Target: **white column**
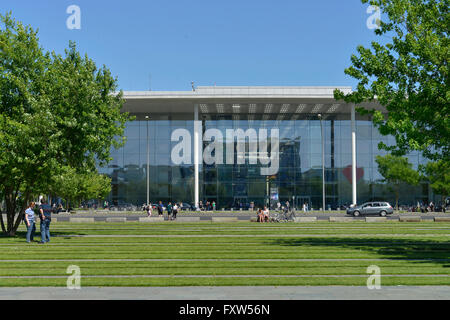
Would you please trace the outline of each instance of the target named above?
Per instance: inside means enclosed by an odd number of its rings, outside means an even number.
[[[201,121],[199,124],[199,119],[198,104],[195,104],[194,107],[194,204],[197,209],[199,205],[199,142],[201,131]]]
[[[321,134],[322,154],[322,205],[324,213],[326,211],[326,207],[325,180],[325,142],[324,131],[323,127],[322,118],[320,120],[321,130]]]
[[[146,116],[146,120],[147,138],[147,161],[146,173],[147,183],[147,188],[146,203],[148,207],[150,205],[149,192],[149,166],[150,156],[149,137],[149,116]]]
[[[357,166],[356,157],[356,131],[355,110],[355,105],[351,103],[351,121],[352,143],[352,204],[357,204],[357,188],[356,169],[356,164]]]

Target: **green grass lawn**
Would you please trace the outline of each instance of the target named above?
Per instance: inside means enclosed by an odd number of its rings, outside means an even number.
[[[51,225],[52,240],[49,244],[42,245],[37,243],[27,244],[24,239],[25,229],[22,224],[16,238],[0,237],[0,286],[65,286],[68,275],[66,271],[68,266],[75,265],[81,267],[81,286],[217,286],[240,285],[350,285],[365,286],[368,277],[367,268],[373,264],[381,268],[382,285],[450,285],[450,223],[423,222],[419,223],[384,222],[380,223],[353,222],[349,223],[331,223],[326,221],[313,223],[260,224],[247,222],[231,223],[213,223],[209,222],[189,223],[111,223],[101,222],[82,224],[58,222]],[[40,239],[39,232],[35,238]]]

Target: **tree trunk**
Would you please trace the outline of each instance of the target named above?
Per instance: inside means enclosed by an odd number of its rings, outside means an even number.
[[[6,230],[3,218],[3,213],[1,209],[0,210],[0,221],[2,232],[6,234]]]
[[[23,219],[25,209],[30,199],[30,194],[27,190],[23,199],[23,203],[17,208],[18,204],[16,200],[16,194],[18,193],[12,192],[8,193],[5,197],[6,209],[7,219],[7,223],[6,230],[4,230],[3,219],[2,220],[2,229],[5,234],[9,236],[14,237],[19,226]],[[15,220],[17,210],[18,209],[17,219]]]
[[[398,212],[399,208],[398,204],[399,200],[399,187],[397,184],[395,192],[396,200],[396,209]]]

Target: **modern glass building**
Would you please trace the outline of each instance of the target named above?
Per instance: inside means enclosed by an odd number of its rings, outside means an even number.
[[[254,202],[256,206],[279,201],[288,201],[299,207],[306,203],[316,209],[323,207],[323,194],[327,209],[340,205],[375,200],[395,201],[391,188],[382,182],[375,160],[375,156],[387,153],[378,149],[378,143],[382,141],[388,145],[395,142],[392,137],[380,135],[369,118],[355,113],[354,106],[333,100],[334,87],[199,87],[192,91],[184,92],[125,92],[124,111],[136,116],[136,120],[128,123],[125,132],[127,139],[125,146],[112,152],[113,161],[105,168],[100,168],[100,172],[108,174],[112,179],[113,186],[108,202],[116,204],[127,203],[138,205],[148,202],[173,201],[194,204],[216,201],[217,208],[229,208]],[[401,203],[411,204],[430,199],[432,194],[427,184],[414,187],[404,185],[400,197]],[[407,156],[415,168],[424,161],[418,153],[414,153]],[[386,111],[381,105],[370,103],[366,107]],[[351,92],[351,87],[340,87],[343,92]]]

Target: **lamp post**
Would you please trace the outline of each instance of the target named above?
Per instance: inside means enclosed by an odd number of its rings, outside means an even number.
[[[145,117],[146,121],[146,125],[147,133],[146,137],[147,141],[147,167],[146,171],[147,179],[147,184],[146,203],[148,207],[149,205],[149,183],[149,120],[150,118],[147,114]]]
[[[325,186],[325,166],[324,161],[325,163],[324,137],[322,121],[322,115],[318,113],[318,117],[320,121],[321,130],[321,134],[322,154],[322,206],[324,213],[325,211]]]

